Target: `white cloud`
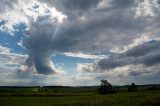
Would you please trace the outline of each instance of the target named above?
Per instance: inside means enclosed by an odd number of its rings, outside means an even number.
[[[153,16],[156,14],[152,11],[154,11],[154,8],[159,8],[158,1],[159,0],[147,0],[139,1],[139,0],[136,2],[140,2],[137,8],[135,9],[137,9],[136,12],[136,16],[134,17],[145,16]]]
[[[97,82],[93,82],[97,84],[98,84],[98,80],[99,81],[102,79],[106,79],[114,85],[118,85],[131,84],[133,82],[135,82],[137,84],[147,84],[152,83],[154,84],[159,83],[160,78],[158,77],[160,74],[159,69],[159,65],[146,68],[145,66],[141,65],[128,65],[120,67],[118,67],[114,69],[107,69],[103,70],[97,67],[93,64],[78,64],[77,66],[77,70],[79,70],[77,76],[82,75],[83,75],[84,79],[88,79],[88,81],[90,81],[89,79],[91,79]],[[154,69],[154,73],[153,71]]]
[[[18,67],[22,64],[23,64],[25,60],[27,57],[27,55],[23,55],[14,53],[11,52],[10,48],[5,47],[1,46],[0,47],[0,67],[1,65],[0,70],[1,70],[0,73],[3,72],[5,71],[3,70],[12,71],[17,71]]]
[[[17,41],[17,45],[18,45],[23,48],[25,48],[23,45],[23,40],[21,39],[18,43]]]
[[[95,55],[91,53],[99,51],[101,54],[109,51],[113,52],[120,53],[130,50],[129,49],[148,41],[152,39],[159,39],[159,6],[156,2],[158,0],[143,0],[144,2],[138,0],[133,1],[131,0],[125,0],[127,2],[122,2],[123,0],[102,0],[98,2],[91,0],[88,2],[80,0],[77,2],[72,2],[72,0],[66,1],[52,0],[40,0],[44,2],[43,3],[33,0],[11,0],[9,3],[8,0],[0,0],[0,6],[7,3],[6,8],[0,7],[0,19],[6,20],[6,24],[0,26],[0,30],[7,31],[12,31],[14,30],[12,26],[13,25],[20,22],[27,24],[28,30],[32,31],[28,44],[33,46],[28,46],[29,51],[34,51],[30,54],[35,53],[35,55],[31,55],[31,59],[35,59],[38,53],[37,61],[38,61],[37,65],[41,64],[43,67],[42,61],[47,66],[54,68],[54,64],[48,59],[52,54],[53,52],[49,53],[49,57],[47,53],[53,50],[63,53],[67,56],[88,59],[97,59],[95,60],[106,58],[105,55]],[[85,64],[78,64],[77,67],[78,73],[74,74],[75,75],[61,74],[44,80],[47,84],[58,83],[65,85],[67,81],[67,84],[72,85],[81,84],[81,83],[96,79],[96,77],[103,78],[108,78],[112,81],[116,83],[120,82],[124,83],[128,80],[133,80],[130,76],[138,75],[144,72],[147,69],[139,65],[132,66],[128,65],[119,67],[118,66],[114,69],[105,69],[105,72],[98,67],[93,63],[89,63]],[[7,71],[11,70],[15,70],[15,66],[19,64],[24,62],[25,56],[13,53],[9,49],[4,47],[0,47],[0,61],[1,69]],[[57,22],[60,24],[68,15],[68,20],[62,24],[59,28],[57,23],[55,26],[53,24]],[[22,69],[31,68],[28,70],[35,70],[35,67],[21,66]],[[18,1],[11,6],[7,4],[14,1]],[[54,40],[49,41],[53,34],[58,36],[57,37],[53,36]],[[156,69],[149,67],[150,70],[146,74]],[[34,77],[36,80],[38,75],[36,76],[29,76],[29,78]],[[22,46],[22,42],[18,42],[18,45]],[[96,74],[92,73],[88,74],[88,72],[96,72]],[[35,61],[31,61],[32,66],[33,65]],[[106,62],[111,63],[112,59]],[[153,11],[156,7],[158,11]],[[87,50],[90,54],[85,54]],[[47,61],[45,60],[45,56],[47,57]],[[82,70],[88,71],[84,73]],[[40,63],[38,60],[41,58]],[[146,33],[144,37],[143,33]],[[78,51],[73,53],[72,51]],[[39,19],[37,22],[37,17]],[[31,25],[32,21],[34,23]],[[154,76],[156,74],[153,72]],[[61,27],[61,30],[58,29]],[[139,2],[137,5],[137,1]],[[63,14],[67,14],[67,16]],[[121,76],[122,78],[118,77]]]
[[[17,24],[21,22],[21,23],[25,23],[28,27],[30,24],[30,19],[36,20],[38,16],[42,16],[49,15],[52,17],[52,21],[59,21],[57,22],[62,23],[63,19],[67,18],[67,16],[66,16],[62,13],[58,11],[53,7],[48,7],[48,5],[44,3],[41,3],[37,1],[33,0],[17,0],[19,1],[15,4],[13,4],[13,7],[11,9],[9,8],[4,11],[6,12],[1,12],[0,15],[0,19],[6,20],[6,22],[1,30],[3,29],[3,30],[7,31],[12,32],[14,31],[13,26],[13,25]]]
[[[147,42],[151,40],[150,37],[145,34],[142,35],[138,38],[134,39],[132,43],[128,45],[121,47],[122,48],[116,47],[110,50],[110,52],[121,53],[125,52],[129,50],[134,47],[144,43],[145,42]]]
[[[79,52],[70,53],[68,52],[66,53],[64,53],[64,55],[72,57],[74,57],[86,59],[100,59],[108,57],[105,55],[99,55],[87,54]]]

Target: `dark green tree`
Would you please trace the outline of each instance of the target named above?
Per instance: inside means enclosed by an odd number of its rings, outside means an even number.
[[[128,91],[130,92],[134,92],[137,91],[137,87],[134,82],[133,84],[132,82],[131,86],[128,87]]]
[[[105,94],[110,93],[114,93],[115,91],[110,83],[108,83],[108,81],[103,79],[102,81],[101,79],[101,83],[98,90],[99,90],[100,93]]]

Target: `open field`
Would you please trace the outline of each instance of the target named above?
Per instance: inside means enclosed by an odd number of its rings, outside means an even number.
[[[105,94],[107,95],[98,94],[94,88],[47,88],[41,89],[45,91],[37,91],[41,88],[32,87],[34,88],[8,88],[6,91],[1,89],[0,96],[0,106],[160,106],[160,90],[152,90],[154,91],[143,90],[135,92],[132,92],[122,91],[112,94]]]

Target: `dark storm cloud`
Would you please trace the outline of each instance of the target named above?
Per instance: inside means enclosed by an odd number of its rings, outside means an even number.
[[[135,4],[135,0],[112,0],[111,2],[112,8],[116,8],[120,9],[121,8],[130,8],[131,6]]]
[[[64,0],[39,0],[42,2],[46,3],[51,7],[53,6],[54,7],[59,11],[60,11],[67,15],[67,20],[72,22],[77,21],[78,17],[83,15],[84,14],[88,13],[88,11],[90,11],[97,7],[98,3],[102,0],[66,0],[68,1]]]
[[[98,6],[99,3],[103,2],[103,0],[90,0],[86,1],[82,0],[69,0],[65,1],[47,0],[41,0],[41,1],[46,3],[51,6],[55,6],[57,10],[59,10],[63,12],[63,13],[67,15],[67,19],[65,23],[63,23],[61,30],[58,35],[53,46],[55,48],[63,50],[64,48],[64,51],[73,49],[78,48],[76,49],[81,51],[85,50],[89,50],[88,51],[97,49],[101,50],[103,49],[107,50],[112,48],[112,45],[118,45],[123,46],[132,42],[132,40],[138,37],[145,31],[149,24],[152,25],[150,17],[146,16],[147,17],[139,17],[135,18],[135,7],[137,4],[137,2],[129,0],[125,0],[125,2],[114,0],[109,3],[109,7],[105,7],[109,10],[101,11],[96,11],[99,9]]]
[[[35,68],[39,74],[51,74],[56,73],[56,69],[55,71],[52,61],[50,59],[53,53],[52,47],[51,49],[52,41],[52,36],[54,36],[53,33],[55,31],[56,25],[53,23],[49,22],[50,16],[41,16],[43,17],[38,17],[36,21],[34,22],[33,20],[31,23],[30,30],[26,31],[26,34],[28,34],[27,38],[23,40],[24,42],[24,46],[28,49],[29,53],[29,56],[26,62],[26,65],[29,67],[35,67]]]
[[[152,39],[159,39],[160,29],[160,12],[159,5],[156,6],[150,5],[151,0],[35,0],[0,0],[0,19],[4,19],[7,21],[0,23],[0,27],[11,27],[19,21],[26,22],[27,31],[24,31],[23,45],[28,51],[28,58],[24,57],[20,63],[16,58],[15,64],[22,64],[26,58],[25,63],[21,66],[16,75],[11,78],[2,73],[1,76],[1,85],[9,84],[12,85],[16,84],[25,85],[46,85],[55,83],[72,84],[80,84],[84,81],[94,83],[97,75],[97,81],[106,78],[118,84],[124,84],[133,82],[138,83],[159,83],[160,79],[159,62],[160,64],[160,51],[159,49],[160,41],[157,40],[144,43],[133,47],[133,45],[138,39],[138,44],[147,41],[141,41],[142,36],[147,37],[147,40]],[[97,61],[94,63],[89,63],[85,64],[77,62],[73,67],[73,69],[77,63],[77,70],[74,75],[66,74],[54,75],[54,78],[49,78],[52,76],[44,76],[51,74],[58,73],[57,70],[54,66],[54,57],[52,61],[52,55],[60,54],[65,52],[74,53],[82,53],[98,55],[107,55],[108,58],[98,58],[101,60],[89,60],[90,62]],[[54,12],[54,7],[58,11],[67,16],[67,18],[60,24],[57,23],[56,16],[54,21],[49,12],[50,8]],[[17,68],[8,68],[13,66],[8,63],[8,58],[4,58],[7,64],[0,67],[3,72],[13,74],[11,70],[17,71]],[[128,47],[128,45],[134,48],[132,48],[123,53],[116,53],[110,52],[115,50],[117,51],[122,48]],[[149,2],[145,5],[138,5],[144,1]],[[13,27],[12,32],[13,30],[18,31],[18,28]],[[45,14],[41,13],[44,9]],[[97,72],[89,74],[88,72]],[[156,2],[160,0],[152,0]],[[4,60],[0,63],[4,64]],[[56,15],[56,13],[51,13],[51,14]],[[80,72],[83,70],[87,72]],[[13,35],[18,37],[19,35]],[[84,64],[87,67],[83,67]],[[34,74],[30,74],[31,71]]]
[[[99,65],[101,69],[112,69],[123,66],[128,65],[136,65],[141,64],[146,66],[150,66],[155,65],[159,63],[160,63],[160,49],[159,44],[160,46],[160,41],[149,41],[151,42],[146,42],[140,45],[136,46],[129,50],[124,53],[116,53],[112,55],[108,58],[103,59],[98,62],[98,67]]]
[[[127,51],[125,54],[128,56],[136,57],[146,55],[146,54],[154,51],[158,49],[159,51],[160,47],[160,45],[159,47],[160,42],[155,40],[153,40],[151,41],[138,46],[133,47],[132,49]]]
[[[24,43],[25,47],[29,50],[31,59],[32,66],[34,66],[38,73],[44,74],[48,74],[56,72],[50,59],[53,53],[74,52],[80,51],[90,53],[101,52],[108,51],[114,47],[122,47],[128,45],[143,34],[150,27],[155,25],[154,21],[158,19],[159,15],[155,15],[154,17],[148,16],[150,15],[136,17],[136,11],[137,13],[136,6],[139,4],[133,0],[113,0],[103,7],[99,6],[102,2],[106,3],[102,0],[57,0],[39,0],[47,4],[51,7],[55,7],[59,11],[66,15],[67,15],[67,19],[63,23],[59,25],[55,23],[50,21],[50,16],[40,16],[36,21],[30,20],[31,25],[28,35],[31,35],[26,39],[24,39]],[[158,52],[150,52],[153,48],[157,51],[156,44],[147,43],[136,47],[122,54],[114,54],[107,59],[103,59],[98,62],[98,65],[103,69],[110,69],[130,64],[143,64],[147,66],[155,64],[159,62],[158,57],[159,56]],[[59,30],[55,37],[53,37],[54,31],[55,33],[57,26]]]
[[[67,20],[65,24],[62,27],[62,31],[57,37],[55,41],[56,42],[54,46],[54,47],[62,44],[61,49],[67,49],[66,46],[67,44],[69,48],[69,50],[72,49],[77,48],[80,50],[88,50],[88,51],[97,49],[101,50],[104,49],[106,50],[112,48],[111,46],[114,41],[114,44],[123,45],[129,43],[135,38],[139,35],[135,35],[138,33],[142,33],[148,27],[146,27],[150,22],[149,20],[148,22],[148,17],[143,18],[145,17],[134,18],[135,13],[136,12],[131,10],[133,9],[128,9],[127,11],[123,11],[118,9],[111,12],[103,11],[105,12],[98,12],[91,9],[90,10],[89,12],[85,11],[83,15],[79,15],[67,14],[74,20]],[[71,12],[75,12],[73,11],[71,10]],[[125,38],[125,42],[123,42],[124,40]],[[75,19],[73,19],[74,16]],[[66,40],[65,41],[65,42],[62,41]]]
[[[100,0],[66,0],[68,1],[64,0],[63,3],[64,7],[67,9],[75,9],[82,10],[86,10],[93,6],[96,6]]]
[[[130,74],[128,75],[133,76],[138,76],[144,73],[136,71],[132,71],[128,73]]]
[[[91,7],[93,7],[97,5],[101,0],[86,0],[88,1],[84,0],[66,0],[68,1],[64,0],[59,0],[61,1],[57,0],[38,0],[40,1],[48,4],[48,5],[57,7],[59,9],[66,8],[64,9],[69,9],[73,11],[75,11],[75,9],[80,10],[86,10],[90,8]]]

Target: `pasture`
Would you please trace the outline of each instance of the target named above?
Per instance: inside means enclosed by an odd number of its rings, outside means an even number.
[[[136,92],[128,92],[125,90],[120,90],[119,92],[111,94],[105,94],[105,95],[97,93],[96,89],[98,88],[94,87],[46,87],[42,87],[44,88],[38,87],[18,88],[14,88],[10,87],[12,88],[0,88],[0,106],[160,106],[160,90],[154,90],[148,91],[150,90],[139,88],[141,89]]]

